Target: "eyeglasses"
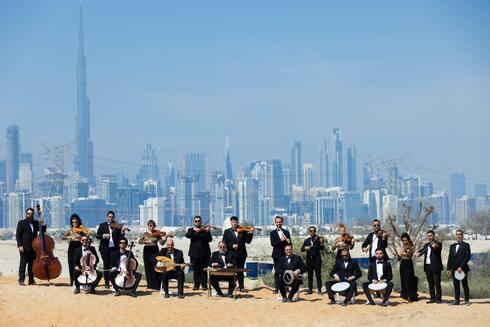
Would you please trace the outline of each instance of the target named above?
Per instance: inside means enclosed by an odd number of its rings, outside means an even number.
[[[197,223],[202,221],[201,220],[196,220],[193,222]]]
[[[119,244],[123,244],[127,245],[127,242],[119,242]]]
[[[372,226],[376,227],[380,227],[380,224],[375,224]]]

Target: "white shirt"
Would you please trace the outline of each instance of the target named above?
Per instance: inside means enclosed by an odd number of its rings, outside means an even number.
[[[29,223],[32,233],[34,231],[33,222],[31,222]]]
[[[280,238],[286,237],[285,236],[285,235],[281,229],[278,229],[277,231]]]
[[[460,245],[460,243],[457,243],[455,250],[455,253],[457,253],[459,249]]]
[[[109,225],[109,232],[110,236],[109,241],[109,247],[115,247],[115,246],[112,235],[112,230]]]
[[[379,240],[376,233],[374,233],[373,236],[371,246],[371,256],[375,256],[376,250],[378,247],[378,242]]]
[[[174,259],[174,253],[169,253],[170,257],[172,261],[176,261]]]
[[[344,261],[344,268],[346,269],[348,265],[348,261]]]
[[[431,244],[429,244],[427,251],[426,262],[424,263],[428,264],[431,264],[430,256],[431,254]]]
[[[377,278],[378,276],[377,280],[381,280],[381,278],[383,275],[383,263],[378,263],[376,264]]]
[[[234,231],[235,237],[238,238],[238,232],[236,231]]]
[[[226,256],[223,254],[221,254],[222,259],[224,264],[224,268],[228,267],[227,266],[226,260]]]
[[[291,258],[292,257],[287,257],[287,263],[290,264]]]

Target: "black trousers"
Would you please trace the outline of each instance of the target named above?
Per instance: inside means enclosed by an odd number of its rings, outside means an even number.
[[[399,268],[400,274],[401,290],[400,294],[403,299],[415,301],[418,300],[418,278],[416,277],[414,272],[413,261],[409,259],[402,259]]]
[[[203,288],[207,288],[207,273],[203,269],[208,267],[209,257],[205,257],[203,258],[190,258],[190,260],[192,267],[193,273],[194,285],[197,286],[201,285]]]
[[[282,276],[280,278],[279,268],[279,258],[273,258],[274,272],[274,278],[275,286],[275,290],[279,290],[279,286],[278,282],[277,282],[279,278],[283,279],[282,278]]]
[[[34,275],[32,271],[32,268],[33,262],[36,258],[36,254],[33,250],[28,252],[20,253],[19,274],[19,282],[24,282],[25,280],[25,276],[26,266],[27,266],[29,282],[30,283],[34,282]]]
[[[95,290],[99,283],[102,278],[102,272],[98,271],[96,271],[97,275],[97,277],[95,281],[91,284],[90,283],[91,290]],[[74,285],[75,285],[77,289],[79,289],[81,284],[79,283],[78,278],[81,274],[81,272],[76,270],[74,270]]]
[[[111,272],[110,273],[110,279],[114,289],[117,291],[124,289],[134,291],[136,291],[140,281],[142,277],[142,274],[138,272],[135,271],[134,273],[135,279],[135,283],[133,287],[129,288],[122,288],[116,285],[115,279],[119,273],[118,271],[113,271]]]
[[[114,252],[118,251],[118,247],[112,247],[107,250],[107,252],[104,252],[100,251],[100,253],[103,263],[104,272],[103,275],[106,287],[107,286],[108,286],[111,279],[110,277],[110,273],[109,269],[111,268],[111,254]]]
[[[307,266],[308,285],[308,289],[311,291],[313,287],[313,274],[315,274],[316,275],[318,292],[319,291],[321,292],[322,287],[321,268],[321,263],[318,265],[314,265],[316,264],[308,263]]]
[[[291,300],[299,289],[302,282],[299,280],[294,280],[292,284],[290,285],[291,289],[288,295],[286,293],[286,285],[283,280],[282,274],[278,274],[278,276],[276,279],[276,285],[278,285],[280,293],[283,298],[286,298],[286,295]]]
[[[234,278],[231,276],[211,276],[210,279],[212,287],[214,288],[219,295],[223,294],[219,284],[219,281],[228,281],[228,295],[232,295],[235,288]]]
[[[460,281],[455,278],[454,277],[454,271],[453,270],[452,274],[453,278],[454,292],[455,299],[458,303],[460,300],[460,284],[464,285],[463,286],[464,292],[464,297],[465,301],[469,301],[469,289],[467,276],[468,272],[465,272],[466,275],[464,279]]]
[[[437,300],[441,301],[442,299],[441,282],[441,271],[433,271],[431,265],[425,265],[425,269],[426,277],[428,282],[431,300]]]
[[[73,286],[74,278],[75,280],[74,271],[75,273],[73,262],[74,255],[77,248],[81,247],[81,245],[80,241],[70,241],[69,244],[68,251],[67,255],[70,280],[70,286]]]
[[[150,258],[158,252],[158,246],[144,246],[143,251],[143,259],[145,271],[145,275],[147,284],[147,288],[156,290],[160,290],[160,277],[158,273],[154,270],[154,266],[151,262]]]
[[[344,280],[344,282],[350,283],[350,287],[345,291],[341,292],[340,293],[345,296],[345,301],[350,301],[352,298],[356,289],[357,289],[357,284],[355,280],[354,281],[350,281]],[[335,281],[327,281],[325,285],[326,287],[329,299],[333,301],[335,300],[335,294],[331,289],[332,286],[338,282],[334,280]]]
[[[374,302],[372,296],[368,287],[371,283],[370,281],[363,283],[362,288],[363,286],[364,293],[366,296],[369,302]],[[386,281],[387,287],[384,294],[383,299],[384,302],[388,301],[389,298],[393,288],[393,283],[390,281],[388,281],[387,283]]]
[[[246,257],[240,258],[241,257],[237,257],[236,260],[237,263],[236,268],[242,269],[245,267]],[[244,288],[244,273],[242,272],[238,272],[237,275],[237,277],[239,288]]]
[[[169,279],[177,279],[178,285],[178,292],[179,296],[184,294],[184,284],[185,276],[183,271],[181,270],[173,270],[168,272],[161,274],[161,280],[163,288],[165,293],[168,294],[168,283]]]

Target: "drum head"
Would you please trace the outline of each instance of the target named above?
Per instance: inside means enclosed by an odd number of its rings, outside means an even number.
[[[368,288],[373,291],[380,291],[386,289],[387,285],[386,283],[373,283],[369,284]]]
[[[332,285],[331,289],[335,292],[341,292],[346,290],[349,289],[350,285],[348,282],[337,282],[337,283]]]
[[[290,285],[293,283],[294,279],[293,272],[290,270],[284,272],[283,279],[284,283],[289,286]]]
[[[459,271],[455,271],[454,275],[455,279],[460,280],[460,281],[464,279],[466,276],[467,275],[463,272],[465,271],[457,272]]]

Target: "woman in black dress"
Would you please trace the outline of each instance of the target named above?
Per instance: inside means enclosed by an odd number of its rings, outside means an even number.
[[[409,302],[418,301],[418,296],[417,292],[418,286],[418,277],[415,276],[413,263],[412,259],[414,254],[415,248],[412,242],[408,233],[401,234],[402,248],[398,255],[398,259],[400,262],[400,269],[401,291],[401,297]]]
[[[70,222],[71,229],[64,233],[63,238],[69,240],[68,253],[68,264],[70,279],[70,285],[73,286],[74,278],[74,266],[73,262],[75,251],[78,248],[82,246],[80,240],[82,236],[89,236],[93,234],[93,232],[83,226],[81,218],[75,213],[71,215]]]
[[[162,245],[166,242],[166,236],[162,237],[161,233],[156,230],[156,224],[154,220],[149,220],[147,224],[148,231],[142,234],[139,240],[139,244],[144,244],[143,253],[143,259],[144,263],[145,273],[147,284],[147,288],[151,289],[160,290],[161,287],[160,282],[159,274],[155,271],[150,259],[154,255],[159,252],[158,242]]]

